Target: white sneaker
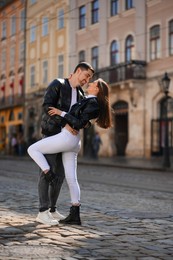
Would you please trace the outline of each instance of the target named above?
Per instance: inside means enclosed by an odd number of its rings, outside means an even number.
[[[36,221],[43,224],[49,225],[53,226],[51,225],[57,225],[60,223],[55,219],[54,219],[52,215],[49,211],[50,210],[47,210],[43,212],[39,212],[37,216]]]
[[[58,212],[56,209],[55,212],[50,212],[54,219],[59,220],[57,221],[65,219],[66,217]]]

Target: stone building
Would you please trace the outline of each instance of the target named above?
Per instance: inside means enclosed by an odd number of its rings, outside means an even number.
[[[111,90],[111,100],[113,124],[112,128],[108,130],[103,130],[94,126],[87,130],[83,130],[81,154],[92,156],[91,148],[93,135],[95,131],[99,132],[103,143],[99,151],[100,156],[113,156],[150,157],[154,155],[161,156],[166,145],[166,136],[172,153],[173,139],[173,101],[173,0],[56,0],[36,0],[16,1],[6,1],[6,7],[0,6],[0,13],[2,22],[1,31],[0,54],[1,58],[0,75],[1,88],[0,93],[1,100],[0,107],[0,140],[9,135],[11,125],[15,125],[24,130],[26,141],[30,143],[41,136],[40,130],[41,108],[44,92],[49,82],[58,77],[67,77],[79,61],[86,61],[92,64],[96,71],[94,78],[100,77],[109,83]],[[22,29],[15,37],[10,35],[10,27],[14,22],[12,17],[15,12],[20,16],[23,9],[22,4],[26,7],[26,27],[25,34]],[[18,42],[15,53],[17,58],[22,57],[22,41],[26,42],[26,46],[23,63],[15,61],[15,65],[10,66],[10,49],[14,42]],[[5,98],[10,100],[13,88],[18,97],[23,86],[25,86],[25,102],[19,101],[18,106],[13,103],[6,105],[2,102]],[[168,92],[164,92],[162,79],[166,72],[170,82]],[[11,25],[8,19],[7,12],[11,16]],[[8,35],[6,40],[3,36],[6,30]],[[5,62],[5,50],[8,55]],[[17,25],[20,26],[19,19]],[[9,26],[8,31],[5,27]]]
[[[136,157],[149,157],[153,155],[162,155],[164,146],[165,126],[165,110],[166,98],[164,93],[161,88],[161,79],[167,71],[170,80],[168,113],[169,119],[169,144],[171,148],[173,144],[172,120],[173,116],[172,104],[173,88],[173,46],[173,2],[170,0],[117,0],[107,1],[102,0],[88,1],[77,1],[70,1],[70,20],[75,17],[74,22],[70,23],[69,36],[71,40],[70,49],[70,63],[71,67],[80,60],[86,60],[92,63],[96,71],[95,78],[101,77],[107,81],[111,87],[111,103],[113,110],[113,128],[109,131],[105,131],[97,129],[100,133],[103,143],[100,150],[100,155],[107,156],[118,155]],[[90,139],[91,133],[87,133],[88,137],[85,140]]]
[[[0,25],[1,23],[0,32],[0,98],[0,152],[6,150],[8,153],[11,150],[10,141],[13,135],[22,137],[24,133],[24,78],[25,56],[25,5],[26,1],[14,0],[12,1],[8,0],[6,1],[1,1],[0,6]]]
[[[27,2],[27,10],[26,39],[27,42],[26,47],[26,86],[25,91],[26,95],[25,104],[25,134],[28,144],[41,137],[40,129],[40,125],[42,110],[42,103],[45,90],[49,83],[54,79],[58,77],[62,78],[68,75],[68,54],[67,50],[68,46],[68,36],[67,32],[68,28],[68,19],[66,19],[66,15],[68,6],[68,1],[62,0],[58,1],[50,0],[41,1],[37,0],[33,0]]]

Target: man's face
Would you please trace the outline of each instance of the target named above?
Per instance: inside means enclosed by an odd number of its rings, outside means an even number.
[[[89,83],[89,82],[93,75],[93,72],[90,70],[82,70],[79,68],[77,72],[77,77],[78,83],[81,87]]]

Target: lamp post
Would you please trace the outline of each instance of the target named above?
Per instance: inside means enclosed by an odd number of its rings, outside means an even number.
[[[165,95],[165,130],[164,143],[163,166],[163,167],[168,168],[170,168],[171,165],[170,162],[169,143],[169,129],[168,112],[168,97],[170,81],[170,78],[169,78],[167,73],[165,73],[163,78],[162,79],[162,85],[163,91]]]

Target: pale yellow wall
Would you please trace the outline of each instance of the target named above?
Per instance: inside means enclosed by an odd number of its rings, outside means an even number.
[[[28,5],[28,17],[30,17],[27,22],[27,53],[26,76],[26,80],[27,84],[26,93],[31,93],[43,88],[45,88],[49,84],[43,85],[42,81],[43,77],[42,64],[44,60],[48,60],[48,83],[57,77],[58,67],[57,68],[58,60],[58,54],[64,54],[64,76],[68,76],[68,69],[67,62],[68,58],[67,45],[67,24],[68,20],[66,16],[68,7],[68,1],[63,0],[61,1],[46,0],[44,1],[38,0],[36,4],[32,5]],[[65,13],[64,22],[64,28],[59,30],[57,27],[57,15],[59,9],[64,9],[64,15]],[[41,25],[43,16],[47,16],[49,19],[49,24],[48,28],[49,32],[47,36],[42,37],[42,27]],[[32,65],[36,65],[36,83],[35,87],[31,88],[30,85],[30,68]],[[30,28],[33,23],[37,26],[36,32],[37,31],[36,35],[37,39],[34,43],[30,43]]]

